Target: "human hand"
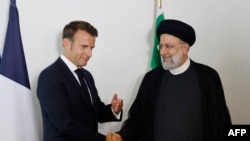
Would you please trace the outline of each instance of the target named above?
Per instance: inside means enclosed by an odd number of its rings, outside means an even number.
[[[106,141],[112,141],[112,134],[114,133],[108,133],[106,136]]]
[[[121,137],[118,133],[108,133],[106,136],[106,141],[123,141]]]
[[[117,114],[120,112],[121,112],[123,105],[123,100],[122,99],[118,99],[118,97],[117,93],[115,93],[112,99],[112,102],[111,103],[113,111]]]

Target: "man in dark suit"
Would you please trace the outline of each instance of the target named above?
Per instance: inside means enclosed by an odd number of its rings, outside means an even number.
[[[106,139],[105,135],[98,133],[98,122],[121,121],[123,101],[115,94],[110,104],[106,105],[102,102],[99,96],[91,73],[82,67],[87,65],[88,61],[92,55],[92,50],[95,46],[95,40],[98,34],[97,29],[87,22],[83,21],[72,21],[63,28],[63,40],[64,52],[55,62],[43,70],[39,76],[37,90],[37,96],[40,103],[43,121],[43,141],[105,141]],[[82,76],[78,76],[77,71],[78,69]]]

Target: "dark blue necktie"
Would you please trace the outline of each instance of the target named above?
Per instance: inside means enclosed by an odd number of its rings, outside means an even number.
[[[88,89],[86,78],[84,73],[84,69],[83,68],[79,68],[76,70],[75,71],[81,84],[81,88],[83,92],[84,96],[85,98],[86,96],[86,98],[88,102],[88,103],[92,105],[92,99],[91,97],[89,87]]]

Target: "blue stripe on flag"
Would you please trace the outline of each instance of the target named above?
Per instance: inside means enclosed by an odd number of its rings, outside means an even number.
[[[28,75],[25,58],[23,48],[21,37],[18,12],[16,5],[16,1],[15,0],[11,0],[11,2],[9,14],[9,19],[6,36],[5,41],[0,68],[0,74],[16,82],[21,84],[30,89],[30,85]]]

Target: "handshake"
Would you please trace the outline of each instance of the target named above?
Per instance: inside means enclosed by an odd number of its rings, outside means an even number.
[[[117,133],[108,133],[106,136],[106,141],[123,141],[121,136]]]

